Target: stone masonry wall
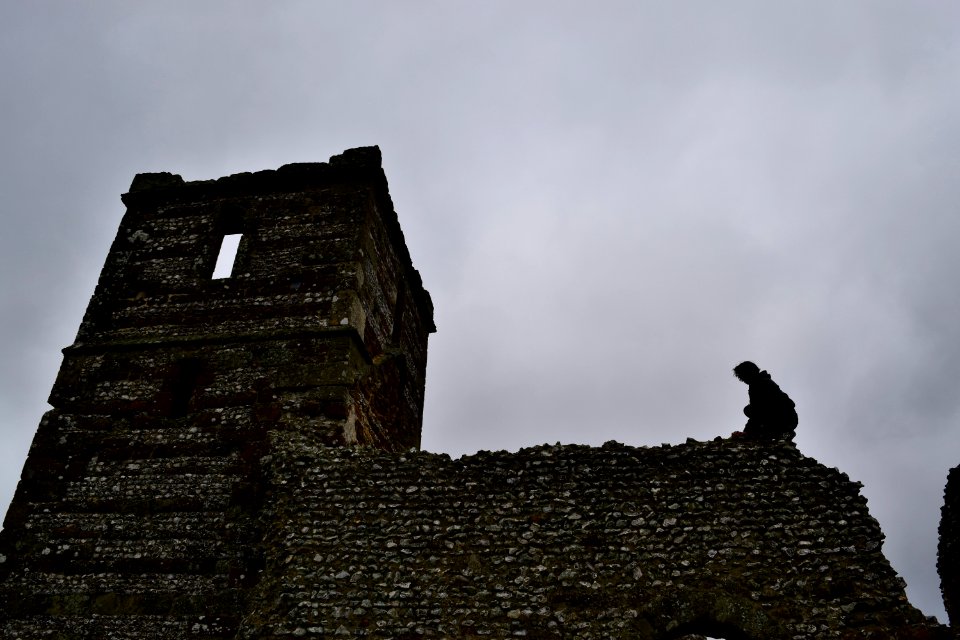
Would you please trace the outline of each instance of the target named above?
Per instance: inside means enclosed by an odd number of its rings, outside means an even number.
[[[903,584],[881,553],[882,534],[855,482],[801,454],[791,445],[725,440],[641,449],[610,442],[601,448],[545,445],[515,452],[482,453],[457,460],[425,452],[392,453],[318,447],[302,434],[276,433],[268,471],[271,483],[262,524],[266,548],[264,577],[258,585],[239,637],[263,640],[344,637],[397,638],[675,638],[691,632],[729,638],[915,638],[948,637],[907,602]]]

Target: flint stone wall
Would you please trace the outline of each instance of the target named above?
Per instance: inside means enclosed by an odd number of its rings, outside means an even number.
[[[480,453],[454,461],[445,455],[413,451],[404,454],[315,446],[302,434],[276,433],[273,456],[265,463],[270,488],[262,522],[267,564],[239,637],[264,640],[340,637],[403,638],[676,638],[692,632],[731,638],[930,638],[947,633],[907,603],[903,583],[880,552],[883,536],[855,481],[800,454],[792,445],[723,440],[646,449],[609,443],[601,448],[545,445],[515,452]]]

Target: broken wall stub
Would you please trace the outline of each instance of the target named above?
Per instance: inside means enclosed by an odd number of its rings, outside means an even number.
[[[6,617],[5,637],[33,637],[91,629],[94,636],[129,637],[230,637],[259,564],[255,516],[262,500],[261,464],[270,431],[308,431],[327,445],[364,445],[397,451],[419,446],[428,333],[434,331],[431,300],[410,260],[381,168],[378,148],[352,149],[326,163],[287,165],[277,170],[231,176],[213,181],[187,182],[172,174],[138,174],[123,200],[127,208],[74,344],[65,349],[62,367],[49,399],[52,407],[40,424],[0,538],[0,620]],[[222,237],[242,234],[230,277],[212,277]]]
[[[944,493],[944,504],[941,510],[941,519],[939,530],[938,559],[937,563],[945,609],[953,627],[960,627],[960,465],[950,470]]]

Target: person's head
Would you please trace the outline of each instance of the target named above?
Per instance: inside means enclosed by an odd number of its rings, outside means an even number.
[[[748,361],[744,361],[737,365],[733,370],[735,376],[741,381],[748,384],[759,376],[760,370],[758,366],[752,362]]]

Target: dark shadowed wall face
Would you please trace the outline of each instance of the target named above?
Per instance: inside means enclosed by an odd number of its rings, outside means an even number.
[[[425,637],[632,638],[666,640],[697,632],[730,639],[861,637],[950,637],[905,602],[902,583],[879,551],[882,535],[854,481],[803,456],[789,444],[724,440],[640,449],[611,442],[600,447],[544,446],[513,452],[486,452],[456,460],[422,451],[398,455],[352,449],[325,449],[312,446],[310,434],[277,433],[273,443],[264,516],[266,577],[254,590],[242,632],[260,638],[349,636],[398,637],[412,630]]]
[[[347,148],[378,143],[414,261],[435,298],[440,331],[432,341],[423,446],[452,455],[554,442],[599,444],[612,439],[640,445],[725,435],[743,425],[744,389],[728,371],[747,358],[768,370],[798,406],[800,450],[858,479],[886,535],[884,550],[924,612],[943,616],[935,570],[936,531],[944,481],[960,450],[960,334],[956,290],[960,148],[960,6],[931,2],[605,2],[599,7],[570,2],[368,2],[361,5],[293,0],[268,7],[252,2],[51,2],[0,5],[0,163],[0,328],[0,498],[8,502],[61,360],[59,350],[71,343],[124,209],[118,198],[136,172],[171,171],[193,180],[325,159]]]
[[[951,470],[947,484],[941,522],[939,527],[938,568],[945,607],[951,624],[955,627],[960,623],[960,465]]]

